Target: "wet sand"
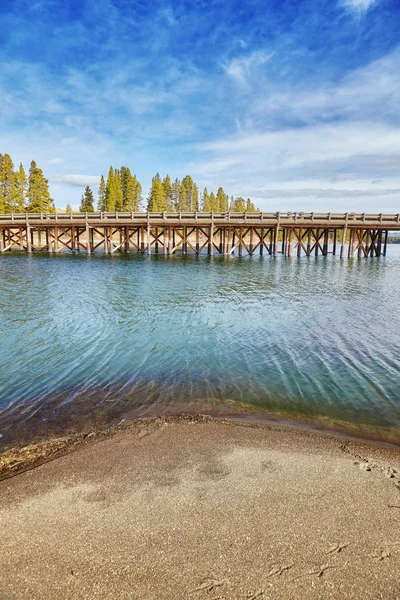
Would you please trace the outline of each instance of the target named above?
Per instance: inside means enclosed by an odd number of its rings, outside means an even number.
[[[237,599],[391,599],[400,598],[400,449],[280,424],[216,420],[209,418],[175,418],[135,422],[109,436],[92,436],[83,443],[58,448],[68,454],[0,482],[0,599],[104,600]]]

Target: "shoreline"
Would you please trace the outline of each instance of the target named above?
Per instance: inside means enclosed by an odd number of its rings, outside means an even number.
[[[362,428],[355,426],[354,430],[343,428],[334,428],[312,419],[297,420],[275,414],[249,413],[215,414],[209,413],[181,413],[153,415],[122,419],[117,423],[104,428],[90,428],[90,430],[34,441],[28,444],[11,446],[0,452],[0,481],[11,478],[48,462],[52,461],[91,443],[110,438],[122,431],[139,429],[144,425],[187,422],[210,422],[245,425],[251,427],[264,427],[275,430],[296,431],[300,434],[306,432],[331,439],[338,439],[344,442],[352,442],[393,449],[400,452],[400,443],[391,442],[375,437],[364,437]]]
[[[400,448],[288,425],[256,421],[219,419],[204,416],[138,420],[115,428],[109,435],[92,436],[55,460],[0,482],[0,542],[3,551],[0,555],[0,595],[17,599],[30,598],[118,600],[125,597],[140,600],[176,600],[185,598],[237,600],[286,600],[355,599],[396,598],[400,592],[398,575],[400,568]]]

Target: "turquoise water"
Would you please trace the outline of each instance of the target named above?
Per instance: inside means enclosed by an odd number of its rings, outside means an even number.
[[[0,444],[4,445],[109,424],[124,417],[152,414],[187,412],[270,414],[332,426],[367,428],[384,439],[400,441],[400,247],[391,246],[386,258],[340,260],[336,257],[275,257],[140,256],[1,255],[0,262]]]

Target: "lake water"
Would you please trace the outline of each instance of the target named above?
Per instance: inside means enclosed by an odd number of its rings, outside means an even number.
[[[389,246],[387,258],[340,259],[336,257],[275,257],[140,256],[86,256],[9,254],[0,256],[0,445],[5,446],[53,435],[105,426],[123,418],[143,415],[188,412],[226,414],[269,415],[358,432],[362,435],[400,443],[400,246]]]

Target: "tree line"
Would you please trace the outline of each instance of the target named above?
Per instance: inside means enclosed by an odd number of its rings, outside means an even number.
[[[0,154],[0,213],[25,212],[55,212],[54,202],[50,195],[48,184],[48,180],[44,177],[43,172],[37,165],[34,160],[31,161],[28,177],[21,162],[19,168],[15,170],[10,154]]]
[[[138,212],[144,210],[152,212],[174,211],[191,212],[197,211],[214,212],[245,212],[258,211],[251,200],[247,198],[229,196],[220,186],[216,193],[205,188],[201,194],[196,183],[189,174],[180,180],[176,177],[173,181],[168,174],[163,179],[158,172],[153,178],[145,207],[143,197],[142,185],[128,167],[124,166],[117,168],[110,166],[107,179],[101,176],[96,200],[93,192],[90,186],[86,186],[80,202],[80,212],[95,212],[95,210],[107,212]],[[50,196],[48,181],[44,176],[42,170],[38,168],[35,161],[31,161],[28,177],[21,162],[17,171],[9,154],[0,154],[0,213],[25,212],[55,212],[54,201]],[[66,212],[73,212],[69,203],[66,208]]]

